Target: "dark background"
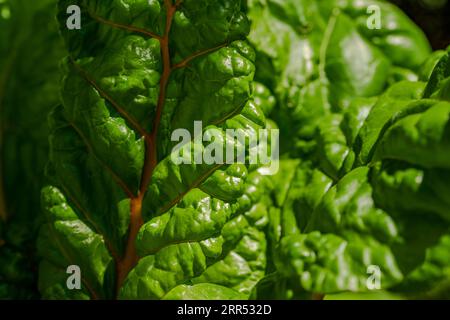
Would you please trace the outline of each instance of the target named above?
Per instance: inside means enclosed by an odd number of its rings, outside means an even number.
[[[405,11],[422,29],[424,31],[431,42],[434,49],[446,49],[450,44],[450,0],[391,0],[391,2],[395,3]]]

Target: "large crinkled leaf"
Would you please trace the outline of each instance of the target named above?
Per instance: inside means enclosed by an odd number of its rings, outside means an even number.
[[[429,81],[423,95],[424,98],[435,98],[449,101],[448,91],[449,91],[450,65],[450,55],[449,48],[446,53],[443,53],[437,56],[441,59],[435,64],[433,71],[430,76]]]
[[[120,255],[124,249],[124,240],[126,236],[129,220],[129,212],[130,202],[125,192],[120,186],[112,173],[102,164],[97,156],[93,154],[87,146],[85,141],[78,133],[74,127],[67,123],[64,117],[62,108],[59,107],[53,111],[51,125],[54,129],[50,139],[51,148],[49,173],[54,176],[54,180],[80,218],[95,231],[103,235],[114,254]]]
[[[424,84],[420,82],[401,82],[392,86],[383,93],[371,110],[359,132],[354,144],[354,148],[356,155],[356,163],[359,165],[367,164],[372,159],[375,147],[380,135],[382,135],[386,129],[386,125],[392,118],[405,109],[413,102],[421,98],[423,92]]]
[[[449,210],[448,195],[449,182],[446,157],[447,143],[449,136],[447,102],[429,99],[421,99],[425,83],[402,82],[393,86],[375,102],[371,99],[355,99],[351,107],[342,115],[336,115],[319,127],[318,161],[311,168],[303,167],[310,176],[314,169],[335,178],[334,187],[316,195],[321,200],[311,207],[296,205],[297,214],[291,216],[289,225],[282,222],[282,216],[273,218],[282,230],[275,260],[278,269],[272,276],[282,283],[291,283],[293,279],[300,290],[293,285],[285,285],[291,292],[291,298],[303,297],[301,291],[321,293],[333,293],[345,291],[364,292],[370,290],[366,285],[368,268],[374,264],[381,270],[381,289],[394,291],[412,297],[443,297],[448,293],[447,255],[443,253],[447,248]],[[336,143],[346,151],[364,155],[352,170],[343,164],[347,159],[339,158],[339,148],[335,147],[332,153],[328,152],[327,146]],[[280,212],[292,211],[292,204],[296,194],[291,192]],[[278,289],[268,277],[266,283],[258,284],[259,294],[265,294],[263,286]],[[294,229],[292,224],[305,225],[306,219],[306,227]],[[294,180],[288,182],[291,189],[294,184]]]
[[[448,194],[450,185],[448,184],[450,171],[441,169],[427,169],[401,161],[385,161],[382,166],[380,163],[374,168],[372,183],[374,188],[374,197],[377,203],[384,208],[392,212],[401,211],[411,211],[428,215],[432,213],[439,216],[443,219],[448,221],[450,218],[450,210]]]
[[[389,128],[379,143],[376,150],[375,160],[382,159],[394,159],[401,160],[427,168],[435,168],[450,169],[450,103],[446,102],[439,102],[422,112],[410,114],[400,119]]]
[[[360,143],[359,134],[371,112],[378,100],[377,98],[354,98],[347,109],[343,114],[332,114],[325,117],[318,126],[316,133],[318,165],[323,172],[337,181],[344,175],[351,170],[356,163],[356,155],[355,151],[358,147],[356,142]]]
[[[403,291],[412,295],[418,295],[423,294],[432,287],[438,287],[449,280],[446,271],[446,257],[443,253],[446,249],[446,238],[448,237],[449,227],[448,223],[449,219],[448,191],[449,185],[447,175],[447,170],[439,169],[427,169],[419,167],[400,161],[386,161],[382,166],[378,164],[372,175],[372,183],[374,187],[374,199],[382,208],[391,212],[396,220],[401,221],[401,227],[403,235],[404,243],[395,248],[398,260],[402,261],[403,266],[409,273],[404,282],[394,289],[398,291]]]
[[[321,201],[316,207],[303,234],[293,234],[281,239],[278,250],[277,264],[281,277],[294,278],[303,289],[310,292],[333,293],[344,291],[355,291],[362,292],[370,290],[367,284],[369,267],[376,266],[381,272],[381,289],[398,289],[398,285],[413,272],[426,262],[429,248],[438,247],[439,238],[447,233],[448,227],[438,215],[430,216],[430,212],[423,210],[421,216],[417,206],[411,211],[404,208],[387,206],[375,201],[381,197],[376,195],[381,192],[393,192],[399,194],[403,190],[397,185],[387,189],[376,189],[375,194],[370,182],[370,176],[378,177],[376,172],[369,174],[370,168],[362,167],[350,172],[323,196]],[[283,267],[288,262],[289,268]]]
[[[174,207],[167,212],[148,221],[141,229],[137,239],[137,247],[139,255],[143,256],[156,253],[164,247],[173,244],[184,242],[188,242],[201,241],[217,234],[218,230],[221,230],[225,224],[231,217],[234,211],[232,205],[215,198],[199,189],[194,189],[184,196],[182,200]]]
[[[282,151],[291,156],[301,155],[302,163],[291,168],[289,174],[282,168],[272,180],[276,187],[273,194],[275,208],[270,209],[268,237],[276,268],[255,287],[254,297],[307,299],[311,294],[349,291],[367,292],[368,269],[372,264],[381,268],[381,288],[419,296],[416,291],[427,290],[427,297],[448,292],[448,278],[445,253],[437,260],[438,251],[445,249],[448,232],[447,160],[448,120],[447,110],[448,90],[447,54],[441,51],[429,56],[430,48],[423,34],[401,11],[385,1],[294,1],[257,0],[248,2],[249,15],[253,22],[250,38],[258,51],[256,78],[274,93],[279,109],[273,115],[284,130],[283,134],[289,142]],[[368,28],[369,15],[367,9],[374,5],[381,10],[381,28]]]
[[[315,137],[317,142],[316,155],[320,169],[336,181],[355,166],[359,166],[384,159],[400,159],[425,166],[446,166],[445,146],[447,117],[445,111],[445,102],[438,103],[438,101],[421,98],[425,84],[421,82],[402,82],[392,85],[381,97],[365,98],[355,98],[344,112],[325,116],[318,126]],[[438,159],[425,156],[430,152],[440,153]]]
[[[447,234],[442,236],[437,245],[432,247],[427,250],[425,260],[423,264],[412,272],[399,286],[394,288],[395,291],[409,293],[412,298],[442,298],[447,299],[449,290],[449,280],[450,276],[449,272],[450,260],[449,254],[450,248],[450,236]]]
[[[223,245],[226,251],[224,258],[210,266],[200,277],[193,279],[192,283],[213,283],[232,288],[237,291],[244,297],[248,298],[251,292],[260,279],[264,277],[267,266],[267,242],[266,235],[264,231],[268,223],[268,213],[271,200],[266,194],[269,189],[267,178],[257,171],[250,174],[247,190],[244,196],[251,198],[252,203],[251,208],[242,215],[238,216],[225,225],[222,232],[222,235],[225,241]]]
[[[54,211],[49,212],[49,222],[57,232],[52,236],[62,240],[59,248],[41,246],[41,254],[44,259],[40,272],[45,280],[50,267],[63,267],[70,262],[63,252],[71,253],[71,263],[79,265],[86,276],[82,298],[102,298],[143,299],[194,297],[201,288],[205,298],[248,294],[265,272],[265,235],[261,230],[263,222],[251,220],[255,211],[265,215],[264,209],[254,209],[264,192],[248,182],[248,173],[258,166],[247,162],[252,144],[236,140],[227,129],[245,129],[248,137],[253,137],[267,123],[263,111],[274,105],[263,99],[271,94],[253,83],[255,52],[245,40],[250,25],[241,9],[241,1],[186,0],[180,1],[115,1],[111,3],[95,0],[65,1],[59,2],[61,31],[70,53],[66,60],[62,94],[62,106],[55,108],[51,118],[51,159],[48,170],[53,182],[67,201],[65,206],[75,215],[69,222],[56,220]],[[222,162],[195,162],[205,152],[211,152],[211,143],[203,142],[196,126],[196,121],[201,121],[203,131],[214,129],[213,141],[246,152],[247,161],[230,165]],[[69,30],[65,27],[66,9],[69,4],[79,5],[82,12],[82,31]],[[57,277],[55,282],[41,284],[47,299],[69,295]],[[181,144],[170,140],[175,129],[187,129],[191,136]],[[226,269],[228,274],[216,286],[208,287],[210,275]],[[97,259],[88,259],[96,242]],[[242,224],[237,236],[232,224]],[[49,197],[50,187],[43,191],[44,199]],[[42,231],[41,241],[45,242],[47,232]],[[237,269],[237,262],[248,269]]]
[[[437,50],[432,53],[425,61],[421,67],[421,68],[419,72],[419,80],[422,81],[428,82],[430,79],[437,65],[441,60],[441,59],[448,54],[445,50]]]
[[[351,0],[347,1],[337,0],[321,1],[320,6],[327,12],[331,12],[334,8],[338,8],[350,16],[355,22],[358,27],[359,32],[378,47],[396,66],[416,70],[424,61],[430,53],[430,46],[422,30],[411,21],[408,16],[393,4],[383,0]],[[374,27],[368,27],[372,21],[367,9],[375,7],[379,10],[381,26]],[[370,13],[375,12],[371,10]]]
[[[97,234],[78,218],[75,213],[69,206],[62,193],[57,188],[49,187],[43,190],[43,197],[42,201],[44,213],[48,218],[48,222],[42,227],[38,243],[38,251],[45,259],[41,264],[41,271],[40,290],[44,297],[61,299],[73,296],[66,284],[67,277],[53,277],[45,274],[51,270],[58,274],[66,273],[67,268],[74,265],[79,266],[81,270],[83,289],[85,293],[95,298],[110,298],[112,294],[106,290],[114,287],[110,273],[114,262],[109,253],[102,237]]]
[[[48,127],[46,119],[47,114],[58,102],[59,75],[58,71],[59,59],[63,56],[64,52],[54,19],[56,1],[52,0],[35,1],[17,0],[5,0],[0,3],[0,217],[1,230],[0,235],[0,299],[23,299],[36,297],[35,256],[34,242],[40,221],[39,192],[44,182],[44,169],[48,156]]]
[[[282,227],[281,236],[285,236],[298,233],[304,230],[314,211],[316,206],[320,203],[322,197],[332,185],[332,180],[320,170],[313,168],[311,163],[302,163],[292,169],[287,160],[283,160],[284,164],[292,172],[293,176],[288,185],[288,191],[285,198],[278,205],[282,208],[280,214],[280,220]]]
[[[306,292],[297,281],[293,281],[292,276],[283,272],[286,268],[280,258],[280,240],[296,235],[303,231],[315,208],[320,202],[322,197],[332,185],[332,180],[321,171],[313,168],[310,162],[302,162],[296,159],[282,159],[280,163],[280,168],[278,174],[269,178],[272,192],[270,209],[268,211],[267,241],[268,245],[267,257],[268,263],[268,275],[259,281],[250,297],[260,299],[311,299],[311,293]]]
[[[321,201],[316,208],[306,228],[307,232],[315,230],[325,233],[330,233],[342,236],[346,238],[351,238],[355,235],[363,237],[367,235],[380,241],[389,243],[395,240],[398,231],[390,216],[381,210],[375,207],[372,197],[372,189],[367,180],[367,176],[369,169],[365,167],[361,167],[352,171],[343,178],[323,196]]]
[[[311,154],[314,132],[324,116],[330,113],[345,110],[355,97],[370,97],[379,95],[384,91],[387,85],[400,80],[414,80],[418,78],[415,74],[430,52],[430,47],[421,30],[411,22],[407,16],[393,5],[383,1],[363,0],[310,2],[312,1],[248,0],[248,14],[253,23],[250,38],[258,51],[257,68],[257,80],[265,84],[275,94],[280,108],[274,116],[279,122],[289,124],[284,133],[286,139],[294,140],[295,147],[284,150],[293,154]],[[382,28],[368,28],[367,24],[370,19],[366,9],[375,4],[380,10]]]
[[[257,171],[252,173],[244,191],[235,203],[227,203],[214,198],[208,194],[208,187],[205,183],[197,189],[193,189],[173,208],[166,213],[152,219],[143,226],[137,238],[137,245],[139,256],[144,256],[128,277],[121,291],[121,299],[165,298],[174,297],[173,289],[180,296],[183,283],[200,284],[215,284],[232,289],[244,296],[249,295],[254,285],[265,275],[266,259],[266,244],[265,234],[261,231],[267,223],[267,208],[261,206],[265,194],[264,189],[257,188],[262,177]],[[191,287],[186,287],[186,294],[192,294]],[[210,299],[215,299],[214,290],[213,286]]]
[[[332,114],[325,117],[318,126],[316,135],[319,163],[320,161],[320,166],[324,172],[336,181],[342,176],[342,172],[348,172],[353,166],[355,156],[347,141],[347,139],[341,127],[341,123],[343,122],[343,116],[340,114]]]
[[[401,280],[402,275],[395,263],[393,254],[388,248],[376,242],[368,242],[364,239],[354,239],[350,240],[331,234],[322,234],[318,232],[289,236],[282,239],[279,250],[280,260],[280,271],[290,278],[297,281],[303,289],[310,292],[327,293],[332,293],[344,291],[367,291],[367,268],[372,265],[379,266],[383,273],[383,286],[389,286]]]
[[[202,142],[192,141],[182,147],[183,157],[189,162],[185,164],[177,164],[170,156],[161,161],[155,169],[152,181],[148,189],[148,195],[144,202],[144,215],[148,218],[159,215],[166,211],[179,201],[193,188],[199,187],[202,184],[210,189],[211,194],[225,201],[229,201],[235,199],[242,194],[245,180],[247,173],[247,168],[242,165],[232,166],[226,169],[226,165],[219,163],[207,163],[204,160],[197,164],[195,160],[206,152],[206,145]],[[214,142],[225,147],[231,145],[236,146],[236,150],[245,150],[245,145],[238,141],[236,144],[233,137],[226,133],[226,129],[208,127],[217,131]],[[245,125],[256,125],[249,120],[243,117],[244,121],[239,125],[239,129],[245,129]],[[226,150],[222,150],[222,154],[226,156]],[[219,182],[223,182],[223,184],[216,184]],[[186,152],[189,156],[184,156]],[[219,169],[223,170],[216,172]]]
[[[382,289],[417,297],[445,297],[449,291],[449,144],[449,95],[448,52],[440,51],[432,54],[422,32],[396,7],[383,0],[335,0],[323,1],[285,0],[124,0],[107,2],[98,0],[59,0],[58,21],[70,55],[63,61],[62,100],[50,115],[50,162],[47,169],[51,185],[42,190],[42,207],[45,214],[37,245],[40,262],[38,287],[43,299],[172,299],[321,298],[323,294],[345,291],[367,292],[370,267],[380,268]],[[2,124],[1,186],[7,196],[6,211],[0,188],[0,213],[15,218],[0,222],[0,297],[30,297],[27,288],[32,281],[27,248],[38,223],[34,223],[37,199],[27,202],[17,196],[19,187],[29,190],[40,187],[47,132],[42,121],[44,104],[57,105],[55,70],[61,49],[37,30],[35,38],[29,35],[47,22],[51,0],[28,4],[21,0],[0,2],[0,38],[0,54],[8,52],[0,63],[0,100]],[[248,163],[251,143],[235,140],[226,129],[246,129],[248,138],[254,137],[259,129],[280,127],[285,141],[278,176],[265,177],[269,169]],[[205,153],[218,154],[211,141],[246,152],[246,163],[222,164],[207,162],[186,164],[174,158],[180,149],[183,161],[196,159]],[[76,4],[81,8],[82,30],[67,30],[67,6]],[[80,266],[82,289],[68,290],[68,266]],[[381,28],[369,28],[369,6],[381,9]],[[175,129],[187,129],[191,136],[181,144],[170,138]],[[50,55],[34,49],[48,39],[55,45]],[[48,74],[48,81],[30,82],[33,71]],[[9,110],[17,103],[28,107],[18,112]],[[32,134],[24,136],[21,127],[33,128]],[[202,131],[196,130],[195,121],[202,121]],[[250,29],[252,46],[245,39]],[[278,125],[265,117],[270,115],[277,119]],[[13,60],[27,61],[17,67]],[[248,10],[251,26],[242,8]],[[23,16],[13,15],[22,7]],[[19,22],[28,28],[16,28]]]
[[[405,143],[407,133],[398,138],[398,127],[403,123],[409,121],[434,105],[435,101],[421,99],[425,83],[419,82],[409,82],[403,81],[393,85],[383,94],[377,98],[354,98],[347,109],[341,113],[329,115],[323,118],[317,129],[315,137],[317,142],[316,155],[320,169],[337,181],[354,167],[364,165],[381,159],[402,157],[400,153],[406,158],[405,148],[416,155],[424,149],[419,147],[418,142]],[[409,134],[410,139],[420,136],[424,144],[431,144],[430,138],[426,139],[426,134],[420,135],[415,132]],[[390,148],[392,155],[384,152],[385,147]],[[396,142],[400,144],[395,146],[391,145]],[[443,131],[442,125],[438,127]],[[441,120],[445,123],[445,117]],[[410,160],[415,156],[409,156]],[[435,131],[434,136],[439,134]],[[391,134],[393,130],[397,132]],[[392,144],[387,147],[387,143]],[[412,143],[416,143],[413,148]],[[397,139],[393,140],[394,135]]]

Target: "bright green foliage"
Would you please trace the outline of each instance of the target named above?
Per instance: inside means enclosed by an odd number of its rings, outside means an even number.
[[[263,202],[264,194],[256,189],[261,178],[259,172],[255,172],[249,177],[246,190],[230,209],[232,217],[222,212],[217,207],[222,203],[214,203],[214,199],[209,198],[196,201],[205,203],[190,214],[184,210],[186,204],[191,198],[195,200],[199,195],[195,195],[196,190],[185,196],[184,201],[168,213],[150,221],[141,229],[137,245],[140,252],[146,248],[150,252],[143,252],[142,256],[145,256],[131,273],[122,291],[122,297],[128,299],[151,298],[168,298],[172,295],[192,295],[197,292],[194,287],[200,285],[216,294],[210,297],[216,299],[220,298],[219,293],[223,291],[223,299],[227,298],[234,288],[234,294],[241,293],[241,297],[248,297],[254,286],[265,274],[266,258],[265,253],[266,245],[265,234],[260,230],[266,226],[268,217]],[[158,232],[157,227],[163,228],[167,235],[160,240],[150,235],[151,231]],[[223,221],[215,221],[214,216],[213,208],[222,216]],[[192,288],[186,287],[185,282],[196,285]],[[196,221],[191,221],[191,215],[196,215]],[[184,223],[180,223],[178,217],[186,219]],[[210,288],[206,288],[209,283],[217,284]],[[158,241],[164,242],[157,248],[151,248],[158,245]],[[168,219],[166,223],[161,223],[160,219]],[[198,298],[203,298],[202,293],[198,292]],[[204,217],[208,221],[201,221]],[[194,228],[199,225],[198,231]],[[151,238],[157,241],[150,242]]]
[[[176,128],[186,128],[193,133],[194,121],[203,121],[203,128],[217,128],[226,146],[235,142],[224,130],[243,128],[255,130],[265,127],[265,117],[262,108],[271,107],[264,99],[252,100],[253,91],[260,92],[253,85],[255,53],[246,40],[250,25],[241,8],[241,1],[185,0],[177,4],[171,1],[116,1],[112,3],[90,0],[59,2],[61,30],[70,53],[66,60],[62,94],[62,105],[54,110],[51,117],[51,147],[49,173],[54,186],[43,189],[42,203],[47,219],[38,242],[39,252],[43,259],[40,269],[40,290],[44,297],[50,299],[81,298],[157,299],[186,298],[226,298],[248,297],[256,283],[265,275],[266,257],[266,237],[263,229],[268,220],[267,211],[261,207],[264,190],[257,187],[259,176],[254,166],[209,164],[175,164],[170,154],[174,143],[169,139]],[[63,274],[68,266],[73,264],[80,266],[83,277],[83,291],[73,294],[59,277],[51,277],[50,273]],[[82,10],[82,31],[67,30],[65,26],[68,4],[78,4]],[[139,259],[121,280],[121,269],[130,256],[130,240]],[[195,156],[207,148],[194,139],[188,146]],[[134,239],[132,231],[135,215],[142,216],[143,223]]]
[[[361,292],[371,291],[367,283],[371,266],[377,266],[381,272],[380,289],[388,290],[411,297],[447,297],[449,276],[448,238],[450,230],[449,166],[450,104],[440,92],[448,92],[445,87],[449,78],[448,65],[449,53],[439,54],[440,62],[425,62],[424,69],[432,64],[436,66],[426,83],[405,81],[394,84],[379,97],[354,99],[345,111],[326,116],[316,128],[317,145],[314,156],[300,164],[285,159],[285,172],[295,170],[294,178],[275,180],[288,185],[277,189],[290,189],[280,206],[278,215],[272,216],[270,223],[280,227],[281,231],[275,235],[274,262],[276,270],[259,284],[255,292],[255,297],[267,297],[268,290],[272,291],[270,298],[304,298],[306,293],[327,294],[350,291]],[[286,287],[276,293],[276,283],[284,283]],[[418,70],[423,74],[430,72]]]
[[[46,1],[0,0],[0,150],[0,218],[0,251],[0,298],[89,299],[286,299],[334,298],[351,293],[374,297],[417,298],[450,297],[450,50],[433,52],[422,31],[399,9],[385,0],[72,0]],[[195,121],[202,121],[203,131],[216,128],[214,142],[250,152],[251,144],[236,140],[226,129],[247,129],[250,136],[262,128],[281,129],[279,172],[272,177],[265,166],[253,164],[178,163],[173,157],[178,142],[171,139],[175,129],[187,129],[192,137],[182,146],[184,160],[192,160],[212,150],[210,144],[195,136]],[[67,29],[68,6],[81,7],[81,29]],[[68,267],[76,265],[81,269],[81,290],[68,289]],[[43,177],[44,162],[48,162],[46,181]]]
[[[294,155],[309,154],[315,142],[314,135],[317,127],[329,113],[341,112],[349,108],[355,98],[376,96],[382,93],[388,85],[401,79],[416,80],[418,69],[430,53],[430,47],[422,32],[399,9],[385,1],[363,0],[338,1],[268,0],[248,0],[249,17],[252,21],[252,29],[250,39],[257,49],[257,80],[263,83],[273,91],[278,99],[279,109],[274,115],[277,120],[285,125],[284,138],[289,140],[289,151]],[[381,22],[380,29],[367,28],[370,21],[366,9],[375,4],[380,10]],[[341,146],[341,157],[346,153]],[[295,143],[296,149],[290,148]]]

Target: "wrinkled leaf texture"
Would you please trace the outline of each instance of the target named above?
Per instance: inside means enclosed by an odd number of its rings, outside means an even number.
[[[249,0],[248,4],[249,16],[253,23],[250,38],[257,50],[257,80],[276,97],[276,107],[272,114],[284,131],[285,139],[295,140],[284,153],[279,175],[273,178],[274,208],[270,211],[268,233],[270,273],[254,289],[254,298],[299,299],[347,291],[368,293],[368,266],[377,266],[381,272],[381,288],[412,297],[440,297],[448,295],[448,241],[449,223],[448,171],[449,157],[448,52],[439,51],[430,55],[430,47],[422,32],[397,8],[385,1],[301,1]],[[377,5],[381,9],[382,29],[367,29],[367,7]]]
[[[253,86],[255,52],[245,40],[251,25],[242,11],[240,0],[127,1],[60,0],[58,21],[70,56],[66,59],[62,93],[62,104],[52,112],[51,123],[49,175],[53,183],[42,191],[42,201],[47,220],[41,231],[38,248],[41,257],[39,288],[43,297],[49,299],[112,299],[178,299],[182,298],[227,299],[248,297],[254,285],[264,276],[266,239],[262,230],[267,223],[266,209],[262,208],[264,191],[254,186],[262,177],[255,166],[243,165],[174,164],[170,156],[174,143],[170,141],[171,132],[179,128],[186,128],[193,133],[194,121],[203,121],[203,128],[218,128],[226,145],[235,141],[224,132],[227,128],[257,130],[266,126],[263,109],[268,104],[253,98]],[[82,273],[82,291],[69,291],[66,286],[66,268],[72,264],[80,266]],[[82,30],[69,30],[65,27],[67,7],[72,4],[80,6],[82,13]],[[206,147],[193,140],[190,145],[194,153]]]

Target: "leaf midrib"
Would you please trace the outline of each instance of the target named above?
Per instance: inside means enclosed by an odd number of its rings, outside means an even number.
[[[153,173],[158,164],[157,144],[158,132],[166,99],[166,92],[169,80],[174,71],[180,69],[187,67],[191,61],[225,47],[228,43],[221,44],[215,47],[196,52],[175,64],[172,64],[169,42],[169,37],[174,16],[179,6],[182,4],[183,0],[177,0],[174,4],[172,0],[164,0],[164,4],[166,9],[166,25],[164,35],[161,36],[153,32],[143,29],[117,23],[95,15],[89,12],[91,18],[110,27],[140,34],[144,36],[154,38],[160,42],[161,54],[161,58],[163,62],[163,70],[160,81],[160,88],[155,119],[152,127],[152,131],[148,133],[138,127],[133,128],[138,131],[145,140],[146,152],[138,196],[131,197],[129,234],[124,255],[121,259],[116,259],[117,274],[116,283],[116,298],[129,272],[135,267],[140,257],[137,256],[135,243],[138,232],[144,223],[142,216],[142,204],[144,197],[151,182]],[[102,97],[111,103],[117,110],[118,105],[98,86],[87,78]],[[182,198],[180,197],[171,202],[173,206]],[[126,113],[125,113],[126,120],[131,120]],[[204,177],[195,184],[196,185],[200,184]],[[130,122],[134,126],[135,121]],[[216,171],[220,166],[214,168]]]

